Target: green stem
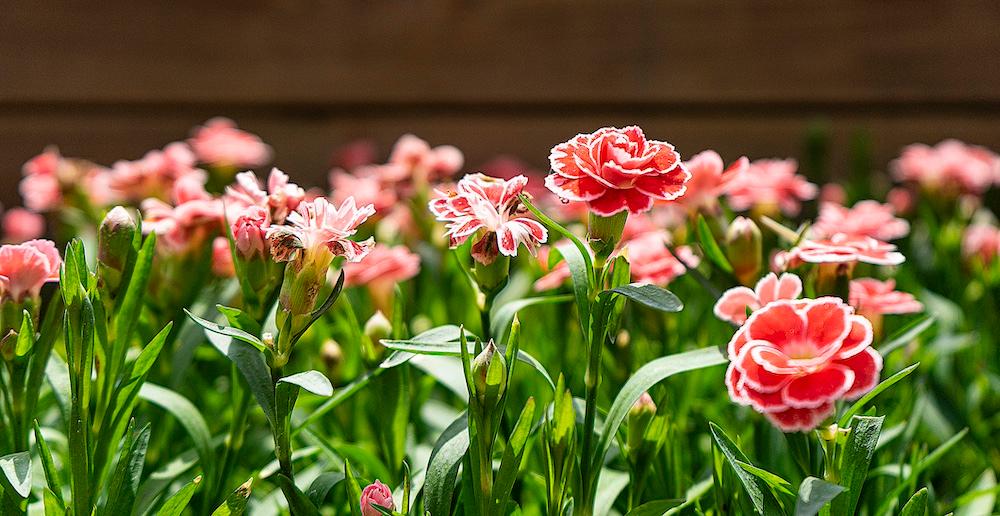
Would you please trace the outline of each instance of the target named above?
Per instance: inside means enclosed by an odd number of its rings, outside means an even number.
[[[594,432],[596,421],[598,391],[600,383],[600,373],[601,357],[603,349],[603,335],[594,335],[591,331],[588,344],[588,360],[585,376],[586,391],[581,468],[582,496],[581,515],[588,516],[593,514],[594,495],[596,490],[594,468],[600,467],[594,453]],[[590,293],[591,301],[591,318],[604,316],[598,313],[598,304],[594,298],[596,292],[600,291],[604,281],[603,275],[604,269],[603,260],[599,259],[594,265],[594,272],[596,280],[594,291]],[[593,328],[592,322],[587,326]]]

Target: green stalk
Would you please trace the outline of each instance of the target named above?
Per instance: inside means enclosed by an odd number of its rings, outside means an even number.
[[[594,432],[596,421],[598,391],[600,384],[600,371],[604,334],[596,335],[591,331],[589,336],[588,349],[588,360],[585,376],[586,393],[581,468],[582,496],[581,515],[588,516],[593,514],[594,497],[596,490],[594,468],[599,466],[594,459]],[[593,330],[593,321],[597,321],[603,314],[597,313],[600,307],[596,299],[596,293],[604,283],[604,259],[598,258],[594,265],[595,284],[596,288],[590,295],[592,321],[590,326]]]

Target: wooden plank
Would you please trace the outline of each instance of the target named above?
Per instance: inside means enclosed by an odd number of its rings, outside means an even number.
[[[929,102],[963,104],[1000,101],[1000,3],[993,0],[943,0],[882,2],[843,0],[818,3],[789,0],[688,0],[672,2],[580,0],[518,0],[483,2],[449,0],[316,2],[251,0],[215,2],[174,2],[9,0],[0,7],[0,104],[161,103],[322,106],[373,103],[391,106],[410,103],[464,105],[488,102],[530,104],[554,102],[605,105],[636,103],[819,103],[823,106],[842,104]]]
[[[435,144],[452,143],[466,152],[468,169],[473,170],[497,154],[517,155],[540,170],[546,167],[549,148],[575,134],[609,124],[640,123],[650,137],[671,141],[686,157],[706,148],[713,148],[729,159],[744,153],[752,158],[800,156],[805,134],[818,118],[798,113],[771,114],[758,112],[741,112],[708,114],[659,112],[646,114],[605,112],[588,114],[474,113],[429,117],[421,113],[401,114],[373,112],[327,117],[248,111],[230,113],[241,125],[261,135],[275,148],[277,164],[303,185],[324,185],[331,153],[336,146],[355,138],[371,138],[387,153],[392,142],[403,132],[414,132]],[[86,157],[106,164],[122,158],[138,158],[144,151],[184,137],[193,125],[217,113],[209,111],[144,112],[0,114],[0,174],[6,187],[0,190],[0,201],[9,206],[17,203],[14,185],[22,163],[49,144],[58,144],[66,155]],[[824,118],[832,136],[831,151],[834,173],[847,170],[849,145],[854,131],[866,127],[871,133],[876,166],[884,167],[905,144],[916,142],[934,143],[948,137],[956,137],[1000,149],[1000,126],[992,113],[928,115],[890,112],[830,115]]]

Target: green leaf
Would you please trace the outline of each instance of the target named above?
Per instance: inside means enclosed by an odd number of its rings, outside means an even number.
[[[794,496],[789,489],[792,483],[776,474],[746,462],[737,461],[736,464],[748,472],[762,480],[772,488],[772,491],[776,491],[790,496]]]
[[[903,494],[910,484],[910,480],[916,478],[924,471],[932,466],[937,462],[968,433],[969,429],[965,428],[953,436],[934,450],[912,467],[910,472],[906,479],[901,482],[887,495],[883,497],[884,502],[876,514],[885,514],[889,509],[895,505],[897,498]]]
[[[108,486],[108,498],[99,514],[115,515],[132,513],[136,495],[141,477],[150,435],[151,427],[148,423],[136,433],[134,433],[134,420],[130,425],[130,429],[126,438],[126,445],[122,448],[115,471]]]
[[[168,322],[166,326],[144,347],[132,365],[130,379],[136,379],[144,377],[149,371],[162,350],[173,326],[173,322]]]
[[[995,506],[998,490],[997,482],[995,472],[991,469],[987,468],[978,478],[974,483],[968,492],[959,497],[956,502],[955,516],[974,516],[984,514],[990,514]]]
[[[156,242],[156,233],[150,233],[146,238],[136,258],[124,295],[120,298],[115,317],[116,332],[114,348],[115,350],[114,363],[124,357],[129,345],[130,339],[138,322],[143,302],[148,294],[147,289],[148,281],[151,274]]]
[[[909,343],[933,325],[937,320],[932,316],[926,315],[906,325],[895,332],[878,347],[879,353],[884,357]]]
[[[709,347],[658,358],[641,367],[625,384],[617,395],[605,418],[603,428],[596,447],[596,456],[583,460],[591,460],[595,466],[594,471],[598,471],[615,438],[616,434],[631,408],[643,393],[665,379],[677,374],[727,363],[728,359],[720,353],[716,347]]]
[[[321,474],[315,478],[305,493],[313,504],[317,507],[321,508],[331,489],[346,478],[344,474],[339,472],[327,472]]]
[[[553,304],[571,301],[574,297],[566,295],[553,296],[535,297],[517,300],[506,303],[499,307],[495,307],[491,316],[491,327],[496,336],[496,342],[505,342],[508,334],[511,323],[515,315],[521,310],[525,308],[538,305]]]
[[[705,256],[723,271],[730,274],[733,272],[733,268],[725,256],[725,255],[717,243],[706,221],[703,216],[699,214],[697,219],[696,228],[697,235]]]
[[[219,304],[216,304],[216,308],[221,314],[225,316],[230,326],[243,330],[253,335],[260,335],[262,331],[260,324],[255,320],[240,309]]]
[[[29,452],[18,452],[0,457],[0,470],[3,474],[0,478],[0,482],[6,492],[14,492],[21,498],[26,498],[30,495],[32,477],[31,458]]]
[[[467,417],[465,413],[450,424],[437,440],[431,453],[426,470],[424,488],[424,501],[426,511],[433,515],[446,516],[451,514],[452,495],[457,490],[456,481],[459,467],[469,447],[469,438]]]
[[[436,327],[421,333],[411,339],[395,339],[401,342],[428,343],[446,343],[459,341],[461,328],[455,325],[445,325]],[[388,357],[380,364],[380,368],[387,369],[403,364],[413,357],[414,353],[398,351]]]
[[[312,502],[294,484],[284,473],[277,476],[277,481],[286,497],[291,513],[297,516],[302,516],[319,515],[318,510]]]
[[[499,469],[496,475],[492,494],[493,498],[492,503],[497,514],[506,514],[506,509],[510,500],[510,495],[519,472],[523,459],[534,416],[535,402],[533,397],[529,397],[510,435],[507,446],[504,450]]]
[[[623,490],[628,486],[630,479],[628,473],[616,470],[605,468],[598,482],[594,504],[594,514],[609,514],[611,509]]]
[[[195,492],[201,483],[202,477],[198,476],[175,493],[168,498],[161,506],[155,516],[180,516],[189,503]]]
[[[927,488],[925,487],[916,492],[903,507],[900,512],[900,516],[925,516],[927,511],[927,502],[928,495]]]
[[[841,417],[838,422],[839,427],[847,427],[852,417],[860,413],[868,402],[916,370],[920,363],[915,363],[887,378],[880,383],[872,390],[856,401]]]
[[[627,513],[626,516],[663,516],[671,509],[680,505],[685,500],[679,499],[668,499],[666,500],[656,500],[645,503],[634,508]]]
[[[795,511],[795,516],[814,516],[819,513],[820,509],[844,491],[846,489],[839,485],[828,482],[815,477],[807,477],[800,485]]]
[[[360,500],[362,491],[357,479],[354,474],[349,461],[345,459],[345,464],[344,468],[347,486],[348,499],[352,502],[355,500]],[[348,503],[353,516],[362,516],[359,503]]]
[[[275,419],[275,393],[270,371],[263,354],[251,345],[239,340],[234,339],[226,342],[221,339],[209,339],[212,344],[235,364],[247,383],[255,399],[269,421],[273,423]]]
[[[60,471],[56,466],[53,460],[50,449],[42,433],[37,419],[33,421],[35,439],[42,462],[43,472],[45,476],[48,487],[59,502],[60,506],[65,506],[65,501],[62,496],[63,480]]]
[[[720,451],[732,468],[750,499],[757,513],[762,515],[783,514],[773,494],[768,488],[765,482],[738,465],[739,462],[750,463],[749,459],[744,454],[720,427],[710,422],[710,429],[714,440]]]
[[[604,292],[619,294],[650,308],[665,312],[680,312],[683,308],[683,304],[679,298],[671,292],[660,287],[650,284],[633,283],[611,289]]]
[[[341,269],[337,280],[331,292],[327,297],[323,304],[314,311],[310,313],[310,318],[307,324],[303,325],[301,329],[291,338],[291,344],[294,346],[306,331],[333,306],[334,302],[339,298],[345,283],[345,271]]]
[[[212,516],[242,516],[245,512],[252,489],[253,478],[252,477],[240,486],[231,494],[227,498],[224,503],[217,508],[212,514]]]
[[[310,413],[292,432],[293,436],[303,429],[317,421],[330,411],[335,408],[355,394],[362,391],[369,383],[371,379],[382,373],[383,369],[377,369],[356,379],[352,383],[342,387],[338,392]]]
[[[151,383],[144,383],[140,389],[139,396],[143,399],[165,410],[175,417],[191,438],[200,460],[202,467],[207,475],[213,475],[215,470],[215,457],[213,452],[214,448],[208,424],[195,405],[186,398],[171,390]]]
[[[319,396],[328,397],[333,394],[333,387],[330,381],[326,376],[316,370],[311,370],[284,377],[278,380],[278,383],[286,383],[295,385],[304,389],[309,392]]]
[[[840,466],[841,470],[840,483],[846,488],[847,492],[833,500],[831,513],[839,515],[854,515],[864,484],[867,477],[871,461],[878,444],[884,417],[855,416],[850,420],[851,428],[843,448]]]
[[[240,340],[249,344],[261,352],[265,351],[266,347],[261,339],[241,329],[212,322],[197,316],[185,308],[184,311],[192,320],[208,331]]]
[[[420,335],[413,339],[403,340],[382,340],[381,342],[384,346],[397,352],[385,360],[379,367],[393,367],[412,358],[412,354],[461,357],[461,344],[457,342],[439,342],[418,340]],[[518,350],[517,356],[518,360],[529,365],[543,377],[553,390],[555,385],[548,373],[539,361],[526,352]],[[474,353],[474,343],[469,342],[466,346],[470,353]],[[408,356],[397,356],[398,353],[406,353]]]
[[[22,320],[20,329],[17,335],[15,350],[15,357],[25,357],[33,350],[35,342],[35,334],[31,316],[28,310],[23,310]]]

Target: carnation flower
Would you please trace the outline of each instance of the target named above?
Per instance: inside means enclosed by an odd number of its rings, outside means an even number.
[[[366,256],[374,244],[373,239],[357,242],[349,239],[357,233],[357,228],[376,212],[373,205],[357,206],[353,197],[349,197],[338,207],[332,204],[325,198],[320,197],[312,201],[300,203],[297,209],[288,216],[285,225],[273,225],[268,228],[267,235],[274,259],[278,261],[314,262],[320,270],[327,268],[335,256],[343,256],[350,262],[359,262]]]
[[[813,236],[817,238],[829,237],[837,233],[842,233],[854,237],[869,237],[884,241],[894,240],[906,236],[909,231],[909,224],[906,220],[895,217],[895,209],[892,205],[879,203],[873,200],[866,200],[857,203],[851,208],[832,203],[822,203],[818,217],[812,229]]]
[[[870,346],[873,337],[871,324],[863,317],[854,314],[851,308],[838,298],[775,301],[756,311],[736,333],[728,345],[729,367],[726,374],[726,382],[730,396],[737,403],[750,406],[762,413],[783,432],[811,431],[834,412],[834,402],[843,399],[856,399],[873,388],[877,384],[883,358]]]
[[[41,288],[45,283],[58,281],[60,267],[62,263],[59,253],[54,244],[48,240],[31,240],[20,244],[13,244],[0,246],[0,299],[13,301],[17,303],[23,302],[27,298],[38,298]]]
[[[231,230],[237,251],[244,259],[250,259],[256,256],[266,256],[267,231],[269,227],[269,215],[266,209],[259,206],[251,206],[246,208],[231,226]]]
[[[711,150],[707,150],[695,155],[684,163],[692,178],[686,184],[687,190],[678,202],[692,210],[704,209],[713,210],[718,207],[718,198],[723,194],[729,183],[749,169],[749,160],[745,157],[741,157],[727,167],[718,153]]]
[[[287,174],[276,168],[272,168],[267,180],[267,191],[263,190],[255,174],[251,171],[242,172],[236,175],[235,183],[226,187],[226,191],[223,197],[229,212],[238,217],[246,207],[255,206],[265,209],[269,214],[269,221],[276,224],[282,224],[290,213],[295,210],[304,199],[306,195],[302,188],[295,184],[290,182]]]
[[[226,237],[216,237],[213,241],[213,248],[211,269],[214,275],[223,278],[233,277],[236,273],[229,242]]]
[[[375,482],[365,487],[362,492],[360,501],[362,516],[381,516],[382,514],[372,504],[387,508],[391,511],[395,511],[395,505],[392,496],[391,490],[384,484],[377,480]]]
[[[669,235],[663,232],[658,231],[645,233],[625,242],[623,247],[627,252],[627,257],[630,267],[631,281],[641,283],[647,283],[662,286],[668,285],[671,281],[685,273],[688,267],[697,267],[701,260],[686,246],[681,246],[676,249],[677,257],[666,246],[669,242]]]
[[[20,183],[19,188],[25,206],[34,211],[43,212],[52,210],[58,207],[62,201],[62,197],[59,168],[64,166],[62,157],[57,148],[50,147],[24,164],[22,168],[23,178]]]
[[[683,195],[691,174],[681,162],[680,154],[669,143],[646,139],[641,129],[635,125],[620,129],[608,126],[590,134],[580,134],[572,139],[553,148],[549,157],[552,173],[546,177],[545,186],[563,200],[586,202],[593,213],[606,217],[626,210],[633,214],[647,211],[652,208],[655,200],[673,200]]]
[[[961,247],[963,256],[967,258],[976,258],[980,260],[985,264],[990,264],[1000,253],[1000,228],[988,223],[978,222],[967,227],[963,235]]]
[[[107,175],[105,182],[110,191],[111,199],[132,202],[138,202],[148,198],[154,198],[165,200],[169,198],[175,182],[182,177],[194,174],[204,182],[205,176],[195,168],[195,158],[189,147],[184,143],[176,142],[168,145],[162,150],[153,150],[146,153],[141,159],[133,161],[119,161],[113,164]]]
[[[43,216],[32,211],[22,208],[13,208],[4,213],[2,223],[3,241],[9,243],[19,243],[38,238],[44,234],[45,230],[45,220]]]
[[[345,264],[343,269],[345,274],[345,285],[350,286],[370,285],[376,283],[387,283],[391,285],[413,278],[420,271],[420,256],[412,252],[404,245],[394,246],[375,245],[367,256],[360,262]]]
[[[439,221],[447,222],[447,233],[452,248],[459,246],[472,236],[477,235],[471,254],[480,263],[491,264],[499,254],[506,256],[516,256],[518,247],[522,244],[533,254],[538,246],[547,240],[547,230],[538,222],[525,216],[518,197],[527,183],[526,176],[517,176],[508,181],[479,174],[468,174],[459,181],[455,191],[437,191],[438,197],[430,201],[429,208]]]
[[[446,145],[432,147],[424,140],[412,134],[405,134],[395,144],[390,155],[389,164],[400,166],[396,170],[406,175],[405,179],[417,179],[427,183],[450,177],[460,170],[464,163],[464,157],[461,151],[454,146]]]
[[[923,305],[910,293],[895,291],[895,281],[891,279],[883,281],[872,278],[862,278],[850,281],[850,289],[849,302],[859,313],[867,315],[900,314],[916,313],[923,311]]]
[[[837,233],[828,239],[816,240],[805,240],[796,247],[787,252],[780,253],[775,259],[776,264],[784,268],[792,268],[796,267],[804,262],[817,264],[844,263],[851,264],[860,262],[877,265],[899,265],[905,261],[905,257],[900,253],[896,251],[896,246],[883,242],[871,237],[860,237]]]
[[[184,175],[173,184],[171,195],[172,205],[155,198],[149,198],[142,202],[143,222],[143,232],[155,232],[160,237],[158,249],[171,254],[181,254],[196,250],[207,241],[208,237],[217,232],[223,219],[223,206],[221,202],[210,195],[204,190],[202,173]]]
[[[331,197],[334,202],[342,202],[349,196],[353,196],[360,204],[372,204],[378,212],[389,210],[397,203],[398,197],[394,187],[390,182],[383,179],[382,174],[387,168],[395,168],[391,166],[369,165],[356,168],[351,173],[341,169],[336,169],[330,172],[329,179],[331,190]]]
[[[257,167],[265,164],[270,160],[271,148],[261,141],[259,137],[246,131],[240,130],[232,120],[218,116],[208,121],[201,127],[196,128],[188,142],[200,162],[217,167],[250,168]]]
[[[913,144],[903,149],[902,155],[891,164],[892,172],[896,179],[902,181],[911,181],[919,184],[930,193],[939,192],[951,197],[961,193],[980,195],[1000,178],[1000,158],[987,148],[966,144],[957,140],[950,139],[941,142],[933,147],[922,144]]]
[[[779,210],[786,215],[791,216],[799,215],[801,201],[810,200],[816,197],[818,190],[816,185],[807,181],[803,176],[797,174],[797,161],[790,159],[780,160],[774,159],[754,160],[747,170],[729,182],[725,189],[731,207],[738,211],[754,209],[769,213]]]
[[[747,310],[754,312],[774,301],[796,299],[802,292],[802,283],[799,277],[790,273],[784,273],[779,276],[773,273],[769,273],[758,281],[753,290],[743,286],[734,287],[726,291],[716,303],[713,310],[715,315],[720,319],[740,326],[747,321]]]

